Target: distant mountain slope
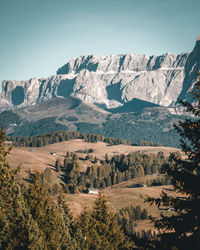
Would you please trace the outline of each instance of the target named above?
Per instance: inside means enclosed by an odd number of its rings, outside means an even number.
[[[51,100],[45,101],[31,107],[24,108],[18,109],[11,111],[5,111],[0,114],[0,126],[6,129],[8,135],[20,135],[29,136],[57,131],[61,130],[76,131],[77,127],[73,124],[78,123],[87,123],[88,121],[92,124],[101,123],[105,121],[109,113],[94,105],[88,105],[79,99],[72,97],[66,98],[55,98]]]
[[[137,143],[142,140],[145,140],[164,145],[179,147],[178,137],[174,132],[173,123],[177,123],[179,119],[183,119],[186,117],[171,114],[168,108],[156,107],[145,108],[137,112],[119,113],[111,113],[93,105],[84,102],[76,98],[71,97],[69,98],[56,98],[41,103],[31,107],[23,108],[11,111],[5,111],[0,114],[0,127],[4,127],[8,135],[14,136],[18,135],[25,136],[30,136],[48,133],[55,131],[78,131],[82,133],[87,133],[100,134],[109,137],[122,138],[133,143]]]
[[[58,74],[45,79],[40,79],[32,78],[26,81],[14,81],[4,80],[2,86],[2,92],[0,102],[0,110],[15,108],[26,107],[57,97],[64,97],[75,96],[82,100],[99,105],[108,109],[117,108],[134,99],[136,99],[162,106],[168,107],[172,107],[177,104],[178,97],[185,98],[190,101],[190,94],[188,94],[188,90],[193,87],[196,75],[195,72],[200,70],[200,35],[197,39],[195,47],[191,53],[185,53],[178,55],[168,53],[160,56],[151,56],[130,54],[124,55],[110,55],[105,57],[96,55],[84,56],[71,60],[57,71]]]

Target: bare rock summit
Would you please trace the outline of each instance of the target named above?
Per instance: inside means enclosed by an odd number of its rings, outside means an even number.
[[[191,53],[183,53],[178,55],[166,53],[160,56],[150,56],[133,54],[100,56],[96,55],[82,56],[71,60],[66,64],[57,70],[57,74],[47,78],[38,79],[34,78],[24,81],[15,81],[5,80],[2,84],[2,92],[0,102],[0,110],[10,109],[30,106],[56,97],[64,97],[73,96],[108,109],[115,108],[122,106],[126,103],[136,99],[162,106],[169,107],[176,107],[179,98],[190,99],[189,89],[193,88],[196,77],[196,72],[200,70],[200,34],[197,38],[195,47]]]

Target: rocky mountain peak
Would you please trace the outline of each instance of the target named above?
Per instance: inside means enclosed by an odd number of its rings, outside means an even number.
[[[179,99],[186,99],[189,101],[193,101],[192,96],[189,90],[190,89],[194,87],[195,81],[197,77],[196,72],[199,72],[200,70],[200,35],[198,35],[195,46],[193,50],[189,55],[186,62],[184,69],[185,76],[183,81],[182,90],[178,98]]]
[[[74,96],[91,103],[93,103],[105,108],[116,108],[124,105],[128,102],[130,106],[136,103],[131,101],[135,99],[166,107],[172,107],[178,103],[177,100],[180,98],[190,99],[189,90],[193,85],[196,78],[196,71],[200,71],[200,36],[198,36],[195,47],[191,53],[183,53],[178,55],[168,53],[158,56],[150,56],[134,54],[126,54],[102,56],[96,55],[81,56],[75,59],[72,59],[67,63],[57,70],[57,74],[48,78],[40,79],[32,78],[26,81],[4,81],[2,85],[3,86],[0,104],[0,110],[7,108],[14,108],[30,106],[43,101],[51,99],[55,97],[65,97]]]
[[[148,71],[155,70],[162,67],[170,68],[183,67],[185,63],[185,60],[188,54],[179,55],[171,54],[167,53],[160,56],[150,56],[134,54],[116,55],[101,56],[97,55],[81,56],[75,59],[70,60],[67,64],[58,69],[57,74],[80,73],[81,70],[86,69],[91,72],[117,73],[125,71]]]

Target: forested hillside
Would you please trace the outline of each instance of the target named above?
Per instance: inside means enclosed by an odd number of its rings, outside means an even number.
[[[105,137],[121,138],[133,144],[137,144],[139,141],[144,140],[152,142],[155,144],[161,144],[167,146],[179,147],[178,136],[174,131],[173,124],[177,124],[179,120],[184,120],[186,116],[174,114],[167,108],[159,107],[145,108],[137,112],[119,113],[116,114],[105,111],[94,105],[90,106],[90,105],[74,98],[55,98],[50,101],[46,101],[32,107],[10,111],[5,111],[0,114],[0,127],[4,127],[4,128],[9,136],[35,136],[49,133],[57,131],[62,131],[86,133],[99,134]]]

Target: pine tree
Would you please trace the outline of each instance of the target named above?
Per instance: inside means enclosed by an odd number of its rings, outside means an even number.
[[[64,197],[62,193],[60,193],[60,194],[58,197],[58,208],[59,216],[61,219],[62,225],[60,233],[61,235],[61,248],[63,249],[77,249],[77,245],[76,234],[74,234],[73,222],[73,218],[69,208],[65,201],[64,202]],[[76,245],[76,248],[75,247]]]
[[[77,161],[78,159],[77,153],[76,155],[75,152],[72,158],[73,161]]]
[[[41,179],[39,173],[35,173],[34,176],[32,173],[32,183],[25,194],[25,196],[33,218],[37,223],[39,227],[41,236],[42,236],[45,249],[58,249],[62,246],[63,242],[63,228],[66,228],[66,225],[62,224],[64,223],[63,218],[60,214],[61,206],[59,210],[57,205],[52,202],[49,192],[46,189],[41,183]]]
[[[57,158],[55,165],[56,172],[60,172],[61,168],[60,160],[58,159]]]
[[[105,162],[108,163],[109,163],[109,157],[107,153],[105,155]]]
[[[88,212],[82,215],[83,218],[85,218],[87,213],[87,216],[89,216],[87,220],[87,226],[82,229],[83,234],[85,238],[84,238],[86,242],[84,243],[87,245],[88,249],[132,249],[132,245],[127,241],[125,236],[122,230],[118,224],[118,222],[116,218],[113,213],[109,210],[106,199],[103,195],[99,194],[99,198],[95,201],[95,205],[93,210],[90,216],[88,213]]]
[[[7,148],[6,147],[6,143],[5,145],[6,139],[6,135],[2,128],[0,128],[0,163],[3,163],[4,165],[8,165],[8,164],[6,160],[7,153],[8,155],[11,149],[11,147]]]
[[[93,162],[94,164],[98,162],[98,160],[96,156],[95,157]]]
[[[4,143],[6,138],[5,134],[1,128],[0,131],[0,249],[39,249],[39,247],[42,243],[39,231],[39,228],[37,224],[33,219],[23,195],[21,186],[18,182],[16,178],[17,170],[12,171],[6,159],[7,151]]]
[[[76,230],[76,234],[78,234],[80,235],[78,240],[77,242],[79,243],[80,249],[91,249],[92,241],[93,240],[91,236],[91,229],[92,223],[91,212],[87,209],[89,208],[84,208],[84,209],[78,218],[77,218],[75,226]]]
[[[178,125],[174,125],[176,130],[180,136],[181,145],[182,149],[186,156],[186,158],[181,159],[174,154],[171,157],[172,163],[165,166],[165,170],[170,178],[175,189],[180,194],[176,198],[168,195],[163,192],[160,198],[156,199],[150,198],[147,199],[148,202],[157,204],[158,206],[173,207],[175,211],[172,216],[163,216],[159,219],[155,220],[155,227],[161,230],[159,237],[159,241],[157,244],[157,248],[168,249],[200,249],[200,118],[200,80],[196,84],[196,90],[192,92],[196,101],[192,104],[187,102],[181,101],[182,105],[196,118],[191,119],[187,119],[184,121],[180,121]]]

